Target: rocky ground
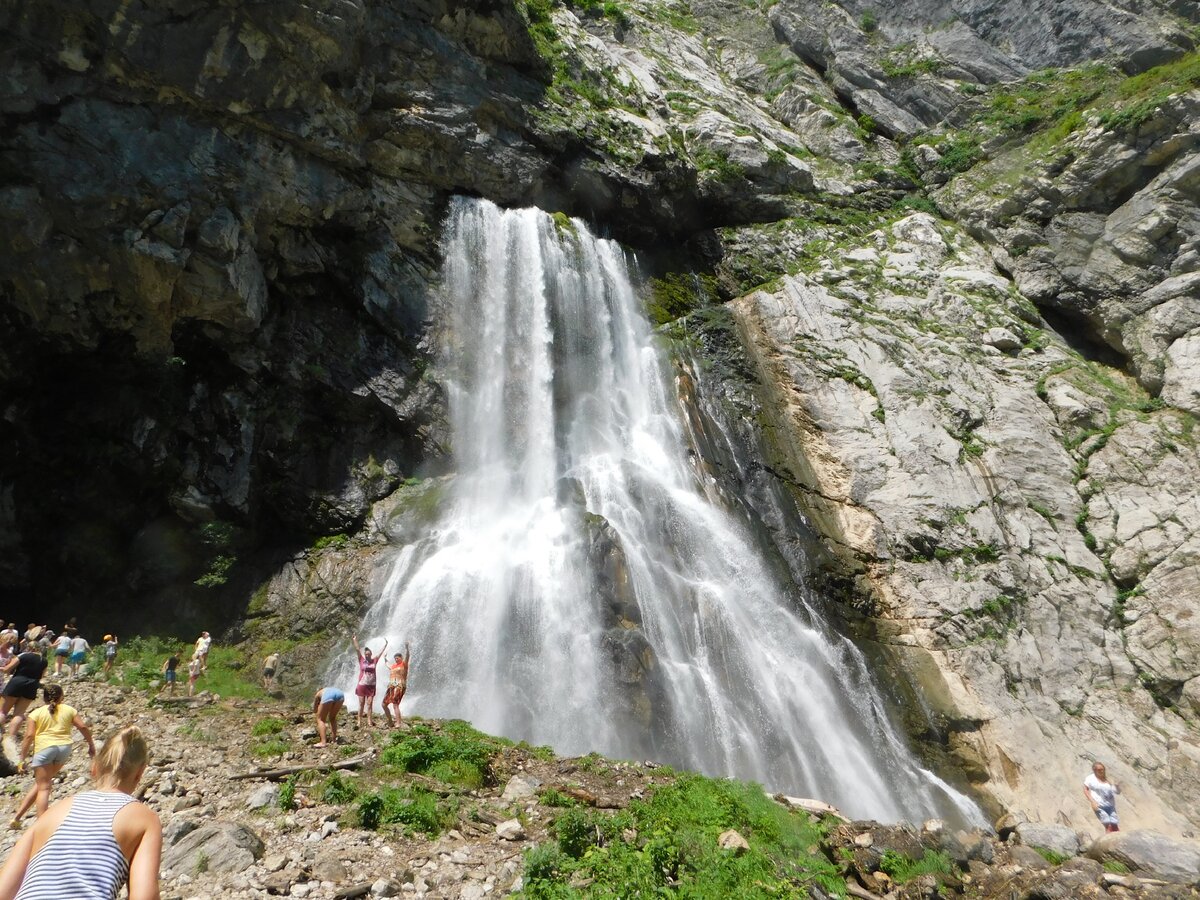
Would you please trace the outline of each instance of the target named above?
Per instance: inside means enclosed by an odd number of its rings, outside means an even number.
[[[556,823],[568,803],[600,816],[615,815],[678,779],[677,773],[649,762],[619,762],[596,757],[558,758],[544,749],[504,743],[490,756],[485,784],[473,790],[379,763],[393,731],[357,729],[345,712],[338,747],[318,749],[308,710],[286,701],[225,700],[210,694],[159,701],[143,690],[83,680],[68,685],[68,699],[90,719],[100,737],[131,723],[145,730],[153,756],[139,793],[160,815],[164,827],[163,896],[167,898],[359,897],[480,898],[487,896],[632,896],[631,888],[575,877],[569,886],[527,882],[525,852],[563,836]],[[1016,814],[1003,818],[993,833],[954,831],[937,820],[915,826],[846,821],[819,802],[778,796],[779,804],[822,815],[819,843],[803,851],[834,864],[849,896],[864,898],[1187,898],[1200,896],[1200,844],[1173,841],[1145,830],[1104,839],[1065,827],[1029,824]],[[424,787],[453,810],[436,839],[398,825],[364,828],[361,797],[390,785]],[[331,782],[327,770],[285,781],[267,776],[235,778],[256,771],[317,764],[350,766]],[[87,756],[75,753],[55,789],[56,798],[86,786]],[[946,873],[906,875],[905,864],[932,857],[948,860]],[[731,861],[745,850],[743,836],[731,829],[713,835]],[[787,896],[833,897],[841,893],[829,884],[807,883]],[[32,779],[17,775],[3,785],[13,804]],[[413,721],[404,730],[426,727],[433,736],[448,733],[446,723]],[[18,835],[7,831],[0,839],[0,850],[8,852]],[[687,886],[682,877],[663,885],[668,896]],[[620,839],[645,846],[647,839],[627,830]]]

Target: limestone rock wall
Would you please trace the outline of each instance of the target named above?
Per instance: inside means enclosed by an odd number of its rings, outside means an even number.
[[[1193,2],[1035,3],[622,0],[612,5],[512,0],[318,0],[309,4],[53,2],[10,2],[0,14],[0,325],[0,435],[0,587],[8,597],[107,621],[118,611],[171,627],[240,613],[251,636],[311,647],[351,623],[377,587],[389,543],[410,541],[435,503],[447,456],[442,396],[429,330],[436,314],[439,222],[448,195],[460,192],[587,216],[636,250],[648,273],[703,274],[681,310],[723,303],[737,326],[713,343],[711,309],[680,320],[708,393],[735,379],[740,446],[764,448],[764,470],[723,474],[725,489],[741,484],[795,574],[797,533],[816,536],[812,557],[831,606],[907,684],[910,729],[935,762],[971,782],[984,801],[1078,826],[1087,821],[1077,783],[1095,755],[1125,784],[1128,821],[1177,833],[1194,828],[1200,781],[1198,457],[1196,78],[1187,75],[1198,12]],[[1097,63],[1113,78],[1174,61],[1185,72],[1116,124],[1090,109],[1053,141],[1026,124],[955,145],[989,121],[993,91],[1046,66]]]

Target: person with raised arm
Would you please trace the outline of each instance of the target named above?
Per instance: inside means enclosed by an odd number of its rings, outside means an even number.
[[[365,707],[368,727],[373,727],[373,708],[377,685],[377,672],[379,661],[385,655],[388,644],[386,638],[378,657],[374,657],[369,647],[360,648],[355,634],[351,639],[357,655],[359,669],[358,680],[355,693],[358,700],[358,708],[356,716],[356,726],[361,727]]]
[[[411,653],[410,646],[406,642],[404,655],[398,652],[394,655],[394,660],[389,669],[389,681],[383,700],[383,711],[391,728],[400,728],[402,723],[400,708],[401,701],[406,691],[406,687]],[[391,712],[394,707],[394,718]]]

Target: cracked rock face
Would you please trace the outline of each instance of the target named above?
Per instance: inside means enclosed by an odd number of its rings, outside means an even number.
[[[1190,509],[1197,496],[1197,445],[1178,436],[1192,417],[1173,410],[1137,411],[1135,397],[1104,390],[1106,373],[1056,340],[1035,341],[1028,303],[996,269],[985,250],[956,228],[920,213],[886,225],[813,270],[737,301],[733,307],[763,382],[778,455],[786,462],[814,526],[865,570],[863,576],[878,604],[874,626],[883,652],[918,684],[951,755],[991,798],[1043,820],[1085,827],[1089,811],[1049,785],[1074,785],[1095,758],[1117,761],[1137,825],[1181,830],[1192,827],[1200,750],[1192,707],[1159,708],[1152,693],[1161,682],[1187,697],[1197,672],[1191,615],[1196,570]],[[1003,351],[981,337],[999,329],[1021,338],[1021,347]],[[1126,600],[1117,587],[1140,578],[1145,587]],[[1138,392],[1127,378],[1117,388]]]
[[[20,2],[4,13],[0,209],[0,380],[6,398],[0,454],[0,585],[7,593],[97,614],[161,613],[147,630],[239,614],[270,637],[305,639],[344,628],[376,590],[389,542],[403,544],[427,526],[445,480],[405,481],[448,466],[443,394],[429,356],[441,210],[453,192],[586,215],[631,245],[708,271],[746,353],[703,347],[742,398],[738,428],[770,458],[750,496],[781,548],[809,525],[822,543],[831,595],[908,690],[910,728],[937,764],[971,781],[984,800],[1074,827],[1091,823],[1076,786],[1097,756],[1127,788],[1127,820],[1173,833],[1195,828],[1200,789],[1197,523],[1200,519],[1200,304],[1197,92],[1173,95],[1131,130],[1105,129],[1096,116],[1049,148],[987,143],[984,163],[956,176],[934,144],[908,145],[930,195],[901,167],[903,138],[970,118],[964,98],[1044,67],[1111,58],[1132,74],[1193,49],[1194,2],[861,2],[623,1],[626,22],[560,4],[550,11],[559,56],[544,59],[517,2],[482,0],[210,6],[178,0],[133,6],[104,0],[84,6]],[[223,565],[232,566],[221,593],[194,584]],[[323,649],[312,641],[290,665],[314,671]],[[789,484],[793,505],[757,502],[778,489],[777,475]],[[313,537],[339,533],[343,540],[319,552]],[[566,78],[600,98],[572,98]]]

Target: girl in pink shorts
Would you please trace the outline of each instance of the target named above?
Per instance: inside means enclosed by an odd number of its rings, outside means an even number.
[[[386,640],[378,658],[374,656],[369,648],[360,648],[355,634],[352,639],[358,659],[359,671],[357,684],[355,693],[358,698],[358,708],[356,716],[356,725],[361,728],[364,709],[366,713],[368,727],[373,727],[373,710],[377,684],[377,671],[379,660],[386,652],[388,644]]]

